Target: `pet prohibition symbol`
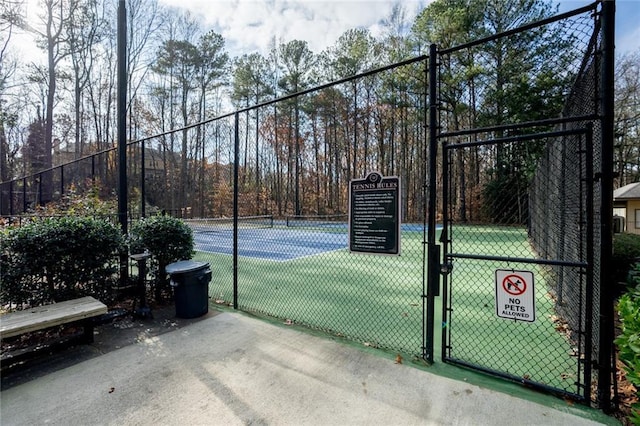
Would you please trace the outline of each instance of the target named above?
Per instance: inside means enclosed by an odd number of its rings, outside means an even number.
[[[508,293],[515,296],[521,295],[526,292],[527,285],[525,280],[521,277],[515,274],[511,274],[503,278],[502,283],[504,290]]]
[[[535,321],[535,307],[534,274],[530,271],[496,270],[495,275],[496,311],[496,315],[501,318],[529,322]]]

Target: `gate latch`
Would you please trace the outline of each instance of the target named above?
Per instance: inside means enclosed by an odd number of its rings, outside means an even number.
[[[452,272],[453,266],[454,265],[450,262],[445,262],[447,263],[441,263],[440,266],[440,271],[441,275],[447,275]]]

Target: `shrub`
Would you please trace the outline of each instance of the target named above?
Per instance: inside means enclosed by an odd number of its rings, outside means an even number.
[[[117,208],[117,204],[114,197],[104,199],[100,194],[108,191],[101,184],[88,178],[85,182],[77,184],[73,184],[69,186],[59,200],[50,202],[44,206],[37,206],[33,213],[39,216],[48,217],[59,215],[105,217],[116,217]]]
[[[111,301],[113,286],[117,279],[116,273],[118,269],[118,253],[124,248],[124,240],[118,227],[105,220],[85,217],[58,217],[37,219],[18,228],[5,229],[0,235],[1,258],[0,263],[0,280],[2,284],[0,292],[0,302],[4,304],[22,304],[37,305],[53,301],[69,300],[80,296],[91,295],[105,302]]]
[[[627,378],[630,383],[634,385],[636,389],[640,389],[640,263],[636,263],[633,270],[638,273],[632,275],[634,278],[635,286],[630,288],[629,292],[623,295],[620,299],[617,306],[621,325],[621,333],[615,341],[619,351],[619,358],[623,363]],[[632,406],[632,412],[631,419],[634,424],[640,424],[640,402]]]
[[[614,234],[613,244],[612,271],[614,275],[614,283],[622,282],[627,283],[627,278],[633,264],[637,262],[640,257],[640,235],[624,233]]]
[[[156,300],[162,300],[162,291],[168,290],[168,283],[166,271],[166,266],[175,261],[192,259],[194,252],[193,234],[191,228],[179,219],[168,216],[159,215],[144,218],[133,224],[130,230],[130,237],[129,248],[131,254],[141,253],[147,250],[151,255],[150,271],[155,275],[156,285]]]

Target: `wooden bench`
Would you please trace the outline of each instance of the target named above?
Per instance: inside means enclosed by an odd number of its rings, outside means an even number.
[[[53,327],[76,322],[84,328],[80,338],[83,343],[93,343],[93,318],[107,313],[107,306],[92,297],[88,296],[76,299],[9,313],[0,316],[0,340],[18,336],[27,333],[34,332]],[[17,361],[17,357],[23,357],[27,352],[31,352],[35,350],[21,350],[22,353],[14,355],[10,354],[2,354],[3,363],[8,360]],[[51,345],[37,345],[37,350],[50,349]]]

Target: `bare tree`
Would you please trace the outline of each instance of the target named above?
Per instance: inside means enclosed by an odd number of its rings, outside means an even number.
[[[7,87],[17,68],[17,61],[11,55],[9,51],[9,47],[16,21],[20,15],[20,7],[22,2],[15,2],[7,1],[0,4],[0,181],[5,181],[11,178],[9,163],[10,150],[6,132],[6,127],[9,121],[13,121],[9,113],[6,109],[6,101],[5,97]],[[5,202],[0,202],[3,206]]]
[[[83,104],[83,93],[90,81],[92,68],[96,59],[94,47],[104,36],[106,28],[106,23],[100,14],[96,0],[86,0],[74,9],[74,13],[69,16],[68,24],[64,30],[67,39],[73,74],[74,142],[76,158],[83,156],[84,140],[82,134],[86,132],[82,124],[84,120],[82,116]]]
[[[615,127],[617,159],[617,165],[619,176],[618,186],[623,186],[629,183],[637,182],[640,177],[640,48],[634,52],[626,54],[618,58],[616,70],[615,87],[616,108],[615,115]]]
[[[70,54],[67,36],[64,31],[65,27],[69,25],[71,18],[79,4],[79,0],[43,0],[44,13],[41,18],[44,29],[31,29],[39,38],[39,45],[44,48],[46,54],[47,74],[46,78],[47,90],[45,113],[43,148],[43,163],[45,168],[50,168],[52,164],[54,113],[58,80],[58,67],[62,60]],[[41,202],[46,203],[52,199],[52,187],[51,172],[46,172],[42,177]]]

